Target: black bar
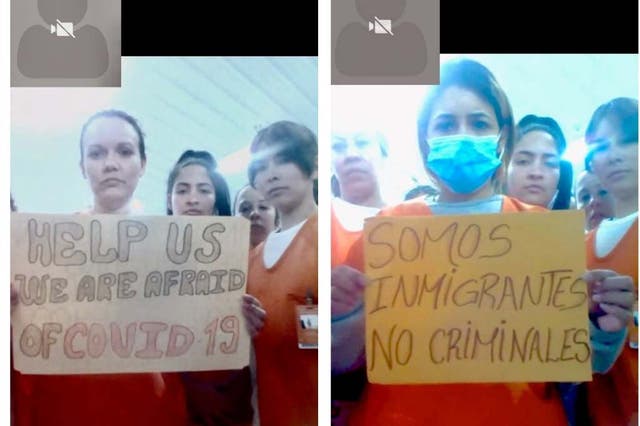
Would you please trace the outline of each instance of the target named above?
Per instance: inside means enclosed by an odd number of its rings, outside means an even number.
[[[122,0],[122,55],[127,56],[317,56],[318,30],[317,0],[250,1],[184,1],[176,3],[148,2],[141,0]],[[532,2],[463,1],[440,0],[441,16],[441,37],[440,44],[442,53],[638,53],[638,1],[600,2],[592,4],[544,0]]]
[[[600,2],[567,2],[560,0],[541,0],[525,2],[471,1],[463,1],[441,0],[441,37],[440,41],[441,53],[638,53],[638,2],[634,0],[628,1]]]
[[[284,1],[243,0],[213,1],[150,2],[142,0],[122,0],[122,56],[317,56],[318,32],[318,16],[317,1],[312,0]]]

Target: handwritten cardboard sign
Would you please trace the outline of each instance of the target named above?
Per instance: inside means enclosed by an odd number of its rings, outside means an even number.
[[[365,227],[365,270],[371,282],[365,293],[366,325],[366,352],[369,381],[377,383],[509,382],[588,381],[591,377],[587,284],[580,278],[585,270],[585,253],[582,212],[568,212],[453,216],[374,218],[367,221]]]
[[[241,296],[245,293],[249,242],[249,224],[245,219],[207,216],[131,217],[111,215],[59,215],[11,214],[11,280],[19,295],[19,305],[12,311],[12,334],[15,366],[21,372],[35,374],[61,374],[238,369],[248,364],[250,342],[241,312]]]

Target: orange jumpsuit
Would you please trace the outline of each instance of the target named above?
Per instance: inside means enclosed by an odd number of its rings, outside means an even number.
[[[347,257],[349,250],[358,239],[362,233],[362,231],[350,231],[345,229],[341,224],[337,217],[332,206],[331,211],[331,268],[344,263]]]
[[[254,340],[257,366],[258,408],[261,426],[299,426],[316,425],[318,421],[318,381],[317,370],[318,366],[317,349],[298,349],[296,305],[305,304],[306,294],[311,293],[316,301],[318,288],[317,269],[317,243],[318,239],[316,214],[302,226],[278,261],[270,269],[264,266],[263,256],[264,242],[250,252],[248,283],[248,293],[259,299],[267,313],[264,328]]]
[[[361,367],[356,370],[340,374],[332,374],[331,381],[332,407],[332,419],[334,415],[341,419],[347,419],[352,408],[360,398],[363,389],[366,385],[366,371],[364,367]],[[332,269],[339,265],[344,264],[350,249],[356,241],[360,238],[363,230],[353,231],[349,231],[341,224],[332,206],[331,211],[331,265]],[[346,421],[333,419],[332,422]]]
[[[250,369],[248,366],[240,370],[197,371],[180,373],[184,387],[190,423],[204,426],[251,426],[253,421],[253,409],[251,403],[251,394],[252,390]]]
[[[181,382],[177,374],[140,373],[134,374],[60,375],[13,375],[16,382],[12,385],[16,400],[15,422],[16,426],[68,425],[87,426],[164,425],[168,426],[187,425],[187,420],[184,396]]]
[[[355,410],[350,425],[466,425],[497,425],[566,426],[567,422],[560,399],[552,384],[535,383],[453,384],[431,385],[383,385],[368,383],[360,405]],[[432,215],[431,209],[421,200],[416,200],[383,210],[380,215],[389,216],[411,216]],[[509,197],[504,197],[502,212],[545,211],[541,208],[527,205]],[[350,252],[347,263],[362,271],[364,262],[361,238]]]
[[[625,343],[622,352],[611,369],[605,374],[596,374],[593,381],[588,384],[588,394],[589,412],[593,426],[638,425],[638,351]],[[638,290],[638,220],[637,218],[621,240],[607,256],[600,258],[595,255],[595,230],[590,232],[587,237],[587,265],[589,269],[608,269],[613,270],[620,274],[631,276],[634,282],[636,295]],[[637,333],[636,327],[630,327],[630,333]]]

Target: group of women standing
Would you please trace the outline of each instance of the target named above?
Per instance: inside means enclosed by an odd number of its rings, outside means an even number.
[[[251,146],[252,158],[249,170],[250,183],[239,191],[232,206],[228,185],[217,169],[216,161],[209,152],[188,150],[179,157],[167,180],[166,202],[168,215],[186,215],[243,216],[251,221],[250,248],[252,252],[248,276],[248,294],[244,296],[241,307],[256,348],[256,381],[266,390],[258,393],[259,424],[313,424],[317,422],[317,350],[298,350],[294,314],[297,301],[311,299],[317,304],[317,209],[314,197],[314,182],[317,178],[317,142],[315,134],[304,126],[281,120],[258,132]],[[244,370],[165,373],[71,375],[12,375],[12,413],[15,425],[250,425],[254,423],[252,376],[247,366]],[[80,137],[80,166],[93,194],[93,206],[82,214],[131,214],[134,192],[147,167],[145,134],[137,120],[122,110],[105,110],[90,117],[83,126]],[[296,413],[281,405],[283,396],[295,402]],[[293,382],[273,379],[281,376],[299,378]],[[296,368],[297,374],[291,374],[291,367]],[[287,356],[278,359],[283,350]]]
[[[438,425],[453,424],[476,425],[505,424],[532,425],[572,425],[590,423],[594,425],[637,425],[637,328],[637,280],[638,274],[637,241],[637,166],[638,116],[637,99],[616,98],[600,106],[590,119],[585,138],[589,152],[585,161],[588,170],[612,199],[610,217],[599,213],[601,223],[587,222],[597,227],[588,233],[585,241],[587,270],[584,276],[589,292],[589,319],[594,380],[586,385],[586,399],[582,402],[566,393],[573,388],[540,383],[451,384],[439,385],[385,385],[369,383],[361,389],[356,402],[349,405],[350,415],[335,424],[368,425]],[[548,117],[526,116],[516,125],[508,98],[491,72],[480,63],[466,58],[445,63],[441,68],[440,83],[431,90],[424,101],[417,120],[417,140],[425,170],[438,187],[439,193],[435,203],[421,197],[398,205],[381,208],[379,216],[417,216],[533,212],[567,208],[571,205],[571,171],[562,165],[561,156],[567,144],[556,121]],[[363,239],[351,237],[351,247],[340,247],[344,255],[341,264],[332,265],[332,372],[335,377],[344,377],[362,368],[365,362],[363,294],[367,281],[364,271]],[[342,235],[333,235],[333,241],[347,241]],[[341,227],[332,225],[333,234],[341,233]],[[584,201],[588,203],[589,191],[585,191]]]
[[[181,155],[167,179],[167,215],[242,215],[251,221],[250,249],[247,291],[241,306],[255,349],[255,379],[248,368],[230,371],[81,375],[13,375],[12,408],[16,425],[251,425],[257,418],[262,425],[312,425],[317,423],[318,369],[317,350],[302,349],[297,332],[299,307],[317,305],[318,225],[316,197],[318,139],[307,127],[281,120],[259,131],[250,145],[249,183],[237,193],[232,205],[228,186],[209,152],[188,150]],[[493,424],[546,425],[580,424],[582,418],[596,425],[625,425],[637,423],[637,302],[637,163],[638,117],[637,100],[619,97],[600,106],[591,117],[584,139],[590,152],[585,159],[588,173],[597,183],[585,181],[577,195],[582,203],[610,196],[607,212],[594,204],[587,218],[586,246],[588,271],[583,275],[589,290],[589,319],[594,380],[588,383],[585,404],[564,398],[566,389],[542,383],[514,383],[387,386],[368,383],[358,387],[347,423],[356,425]],[[439,188],[436,202],[418,199],[385,208],[377,185],[349,186],[347,162],[335,162],[339,185],[347,203],[357,199],[355,192],[367,188],[369,196],[359,202],[370,210],[359,213],[359,223],[365,215],[414,216],[533,212],[566,208],[571,204],[571,173],[560,160],[566,144],[559,125],[551,118],[528,115],[516,125],[509,100],[491,72],[478,62],[465,59],[443,65],[440,83],[424,100],[417,122],[417,139],[425,169]],[[85,214],[131,214],[133,194],[146,169],[145,136],[138,122],[124,111],[108,110],[93,115],[83,126],[80,137],[80,165],[94,195],[93,207]],[[331,290],[332,308],[332,372],[347,381],[363,379],[356,373],[365,362],[363,296],[368,278],[363,274],[363,241],[356,226],[336,227],[340,212],[354,212],[351,206],[337,206],[332,216],[332,240],[341,239],[339,257],[332,258]],[[386,159],[387,145],[356,143],[353,149]],[[349,156],[349,143],[339,140],[332,149]],[[360,165],[360,176],[368,171]]]

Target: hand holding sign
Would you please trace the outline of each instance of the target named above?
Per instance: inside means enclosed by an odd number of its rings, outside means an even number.
[[[331,297],[332,317],[338,317],[343,316],[352,312],[360,306],[363,302],[363,295],[367,280],[366,276],[359,271],[346,265],[339,265],[332,270],[331,279]]]
[[[595,317],[598,327],[604,331],[615,332],[625,328],[633,316],[632,308],[635,299],[633,281],[630,276],[622,276],[611,270],[591,270],[584,274],[583,278],[587,284],[590,296],[590,312],[594,312],[599,308],[605,312]]]
[[[19,295],[12,282],[10,286],[10,293],[11,313],[13,314],[14,309],[18,306],[19,302]]]
[[[245,293],[242,300],[242,311],[247,323],[247,329],[251,338],[255,338],[263,328],[266,317],[266,312],[262,307],[262,305],[258,299],[251,295]]]

